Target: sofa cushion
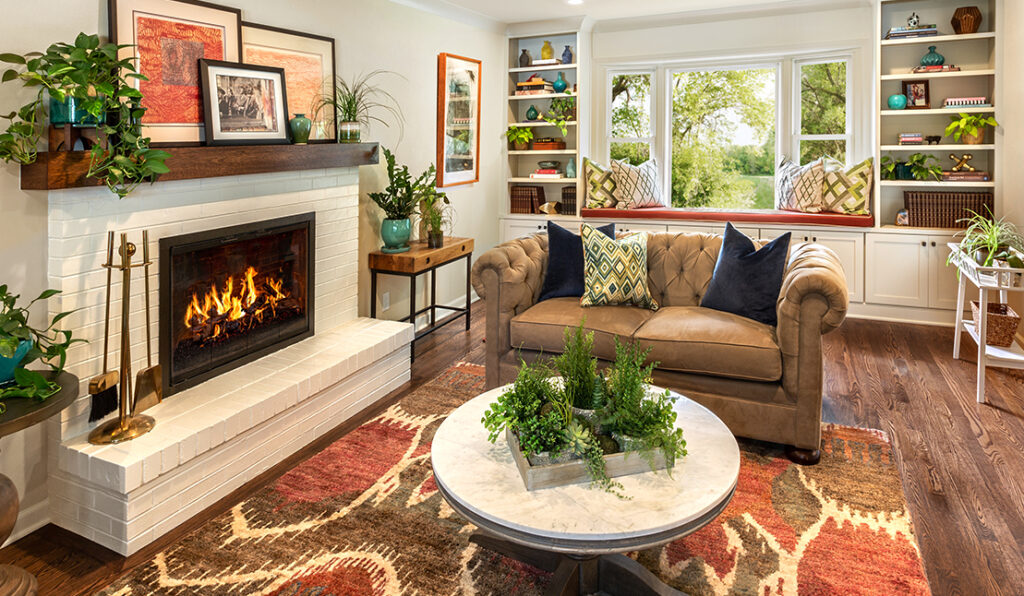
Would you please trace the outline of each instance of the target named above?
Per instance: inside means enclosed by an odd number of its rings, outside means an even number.
[[[582,240],[579,235],[549,220],[547,226],[549,241],[549,253],[548,264],[540,296],[538,302],[558,297],[581,297],[584,290],[584,261]],[[611,238],[615,238],[615,223],[609,223],[596,229]]]
[[[587,207],[598,208],[614,208],[618,202],[615,196],[616,184],[613,171],[587,158],[584,158],[584,173],[587,191],[586,200]]]
[[[586,329],[594,333],[594,355],[602,359],[615,360],[615,336],[627,341],[651,316],[653,311],[643,308],[627,306],[607,306],[581,307],[578,299],[566,297],[553,299],[538,303],[510,320],[510,337],[512,347],[555,353],[561,353],[564,347],[564,328],[578,326],[582,321]]]
[[[582,224],[582,234],[584,262],[584,291],[580,301],[582,306],[632,305],[657,310],[658,305],[652,298],[648,286],[647,233],[630,234],[619,239],[611,239],[588,224]]]
[[[659,368],[690,373],[713,375],[753,381],[774,382],[781,379],[782,371],[781,355],[773,327],[733,314],[695,306],[687,307],[664,307],[654,314],[635,332],[634,337],[643,349],[651,348],[649,360],[659,362]]]
[[[661,188],[658,177],[657,161],[653,158],[637,166],[621,160],[613,160],[611,167],[616,181],[615,197],[617,201],[616,207],[620,209],[632,209],[648,207],[664,207],[661,195]]]
[[[823,211],[832,212],[847,214],[860,215],[868,214],[873,183],[872,165],[874,158],[868,158],[853,166],[849,170],[845,170],[842,163],[832,159],[826,159],[823,186]]]
[[[799,211],[810,213],[818,213],[822,211],[822,187],[824,179],[823,159],[820,158],[808,164],[801,166],[787,159],[783,160],[776,169],[776,209]]]
[[[700,305],[706,307],[739,315],[773,326],[777,324],[777,304],[788,259],[791,232],[787,232],[759,249],[753,241],[727,223],[724,238],[711,281]]]

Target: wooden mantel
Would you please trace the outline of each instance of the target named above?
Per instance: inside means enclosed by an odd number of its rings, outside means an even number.
[[[251,174],[373,165],[379,162],[379,143],[325,143],[304,145],[260,145],[162,148],[171,154],[166,163],[171,172],[160,176],[159,181],[195,179]],[[89,166],[89,152],[78,151],[74,152],[50,152],[40,153],[35,163],[21,166],[21,189],[26,190],[48,190],[95,186],[101,185],[101,181],[85,176]]]

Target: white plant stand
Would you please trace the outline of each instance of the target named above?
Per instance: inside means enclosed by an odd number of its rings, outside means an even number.
[[[1009,292],[1024,292],[1024,269],[1004,267],[985,267],[978,265],[972,257],[964,253],[956,243],[947,243],[951,253],[951,263],[956,265],[959,271],[959,283],[956,316],[956,331],[954,335],[953,358],[960,358],[961,332],[965,330],[978,345],[977,366],[977,402],[987,403],[985,395],[985,370],[989,366],[1024,370],[1024,350],[1016,341],[1008,348],[987,345],[984,340],[987,336],[988,303],[992,292],[998,292],[999,301],[1005,303]],[[980,321],[964,320],[965,295],[968,281],[978,288]]]

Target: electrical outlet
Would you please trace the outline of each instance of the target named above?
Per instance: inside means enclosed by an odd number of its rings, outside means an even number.
[[[390,307],[390,292],[384,292],[381,297],[381,308],[382,312],[388,311]]]

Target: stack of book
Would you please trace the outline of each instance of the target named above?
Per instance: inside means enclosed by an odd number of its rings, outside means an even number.
[[[988,181],[990,180],[990,176],[988,172],[978,171],[959,171],[955,172],[951,171],[943,171],[942,178],[943,181],[962,181],[975,182]]]
[[[516,90],[515,94],[518,96],[527,95],[537,95],[554,93],[553,84],[534,74],[529,80],[516,83]]]
[[[938,35],[937,27],[934,23],[929,25],[920,25],[913,27],[891,27],[884,39],[898,39],[919,37],[934,36]]]
[[[952,72],[960,72],[960,67],[950,64],[944,64],[946,65],[924,66],[917,66],[912,69],[912,73],[929,73]]]
[[[987,97],[952,97],[944,99],[943,107],[946,108],[980,107],[991,107],[992,104],[989,102]]]
[[[921,132],[910,132],[908,133],[899,133],[899,138],[898,145],[920,145],[924,144],[924,138]]]
[[[530,178],[539,179],[559,179],[564,178],[564,173],[558,169],[550,168],[539,168],[530,174]]]

